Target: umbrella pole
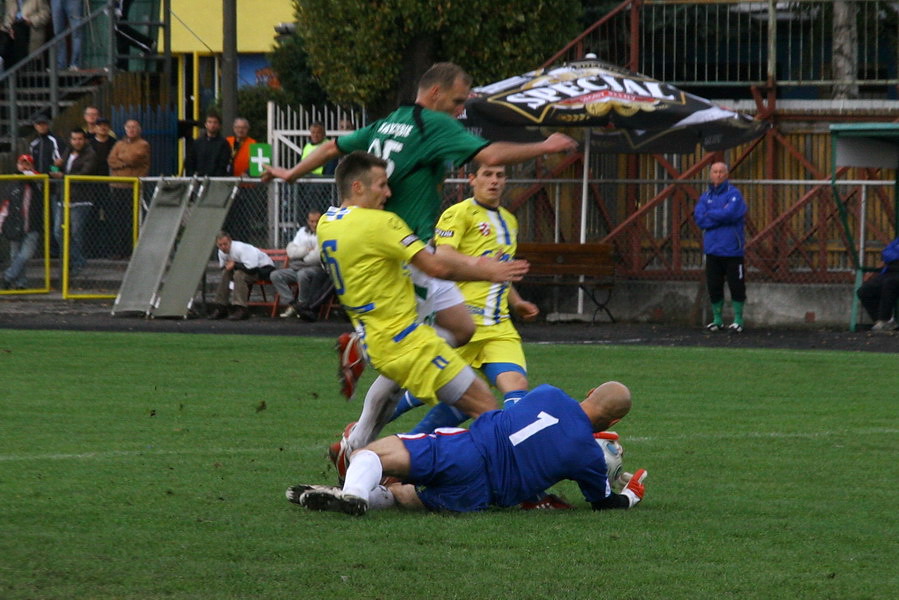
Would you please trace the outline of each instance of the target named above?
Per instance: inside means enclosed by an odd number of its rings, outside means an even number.
[[[583,159],[581,201],[580,244],[586,243],[587,212],[589,164],[591,152],[591,128],[587,127],[585,133],[585,137]],[[578,314],[583,314],[584,306],[584,293],[583,288],[579,286],[578,291],[578,299],[577,306]],[[583,282],[584,278],[582,275],[579,280]]]

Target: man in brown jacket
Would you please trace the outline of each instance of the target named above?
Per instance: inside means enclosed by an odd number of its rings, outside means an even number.
[[[149,143],[141,137],[141,125],[136,119],[130,119],[124,124],[125,136],[115,144],[110,152],[107,162],[109,166],[110,176],[117,177],[146,177],[150,169],[151,151]],[[129,256],[132,250],[134,229],[133,225],[134,211],[133,184],[128,183],[111,183],[111,200],[108,218],[111,225],[109,233],[108,247],[112,256],[125,257]]]

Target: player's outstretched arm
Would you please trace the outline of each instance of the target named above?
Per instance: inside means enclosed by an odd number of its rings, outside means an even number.
[[[529,143],[496,142],[488,145],[475,155],[475,160],[483,164],[492,166],[514,164],[520,163],[542,155],[573,150],[577,148],[577,142],[572,138],[562,133],[554,133],[541,142]]]
[[[286,169],[282,167],[267,167],[261,176],[262,181],[266,183],[276,179],[282,179],[287,182],[292,182],[306,174],[324,165],[341,154],[334,140],[330,140],[316,149],[291,169]]]
[[[426,249],[419,252],[413,257],[412,262],[415,266],[433,277],[457,281],[488,281],[495,282],[520,281],[529,269],[529,262],[522,260],[501,261],[490,257],[475,257],[462,254],[450,246],[440,245],[435,254]]]
[[[631,477],[621,494],[612,493],[603,500],[591,503],[594,510],[602,510],[619,508],[624,509],[635,507],[642,500],[645,493],[645,488],[643,482],[645,480],[647,473],[645,469],[638,469]]]

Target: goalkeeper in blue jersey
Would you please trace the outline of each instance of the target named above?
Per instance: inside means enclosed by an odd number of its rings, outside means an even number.
[[[631,406],[631,395],[627,387],[617,382],[607,382],[592,390],[580,404],[557,387],[540,385],[513,406],[481,415],[468,429],[444,430],[429,434],[401,434],[380,439],[353,453],[343,488],[308,485],[295,486],[287,490],[288,499],[311,510],[324,510],[360,515],[370,510],[396,505],[437,511],[468,512],[482,510],[490,506],[510,507],[563,480],[570,479],[578,484],[585,499],[595,510],[633,507],[643,499],[645,470],[636,471],[619,494],[612,492],[603,452],[594,439],[594,433],[607,429],[627,414]],[[380,484],[385,475],[397,478],[403,483]]]

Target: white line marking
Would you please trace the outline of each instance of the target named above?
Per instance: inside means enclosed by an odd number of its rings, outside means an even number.
[[[899,434],[899,428],[876,428],[842,429],[834,431],[798,432],[779,432],[775,431],[759,432],[744,432],[698,435],[686,433],[677,435],[659,437],[645,436],[622,436],[622,441],[628,443],[658,443],[676,440],[725,439],[746,439],[757,438],[780,439],[811,439],[835,436],[843,437],[848,436],[892,435]],[[106,451],[71,454],[54,454],[0,455],[0,462],[34,461],[47,460],[84,460],[139,456],[235,455],[242,454],[261,454],[285,451],[288,449],[272,447],[268,448],[221,448],[201,450],[161,450],[151,449],[127,451]],[[289,451],[298,451],[295,447]]]

